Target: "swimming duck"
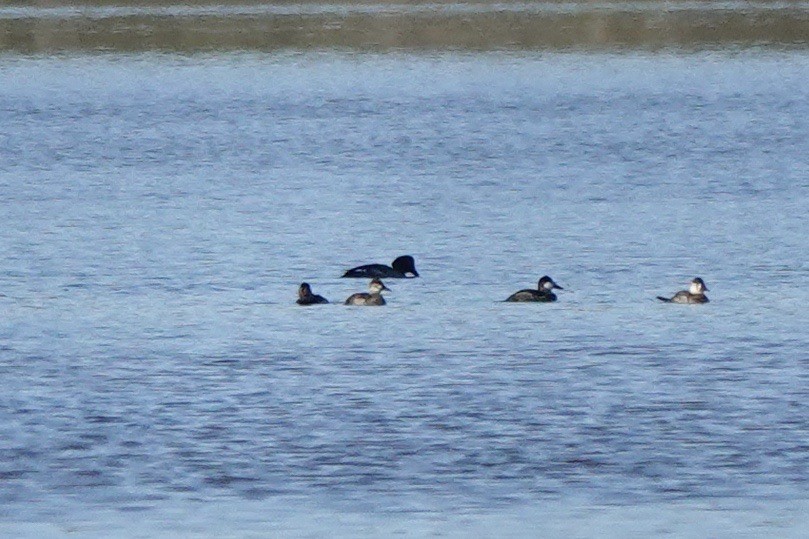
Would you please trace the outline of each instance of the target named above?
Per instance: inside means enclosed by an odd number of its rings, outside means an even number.
[[[380,264],[370,264],[357,267],[347,270],[342,277],[347,278],[411,278],[420,277],[415,267],[414,257],[408,255],[398,256],[392,263],[392,266],[387,266]]]
[[[551,291],[554,289],[564,290],[558,285],[548,276],[543,276],[538,282],[538,287],[536,290],[532,289],[524,289],[514,293],[505,300],[507,302],[552,302],[557,300],[557,296]]]
[[[678,291],[675,295],[670,298],[666,298],[661,296],[657,296],[657,299],[666,302],[685,304],[697,304],[710,302],[704,292],[708,290],[704,282],[701,278],[697,277],[691,281],[689,290],[684,290]]]
[[[320,295],[313,294],[310,285],[305,282],[300,285],[298,292],[298,300],[295,302],[300,305],[326,304],[330,302]]]
[[[385,300],[382,296],[382,291],[390,291],[390,289],[385,286],[380,279],[374,277],[369,284],[370,293],[357,293],[353,294],[345,301],[345,305],[356,305],[371,306],[384,305],[386,304]]]

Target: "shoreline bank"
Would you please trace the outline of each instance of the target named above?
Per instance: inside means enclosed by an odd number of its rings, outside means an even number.
[[[665,48],[699,49],[733,47],[806,47],[809,33],[809,4],[799,3],[614,3],[542,3],[471,4],[467,3],[437,4],[248,4],[240,5],[218,4],[159,6],[57,6],[36,7],[8,6],[0,9],[0,51],[31,53],[102,50],[124,52],[161,51],[191,52],[215,50],[264,50],[340,48],[372,51],[404,49],[451,50],[631,49],[654,50]]]

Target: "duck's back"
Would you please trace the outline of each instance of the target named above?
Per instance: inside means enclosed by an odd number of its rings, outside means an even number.
[[[406,276],[390,267],[382,264],[369,264],[350,269],[344,273],[343,278],[403,278]]]
[[[538,290],[529,289],[525,289],[517,292],[508,297],[505,301],[508,302],[551,302],[557,299],[556,295],[550,292],[542,292]]]
[[[367,299],[366,297],[365,305],[379,306],[387,304],[384,298],[381,294],[371,294]]]
[[[708,303],[708,298],[703,294],[693,294],[688,291],[684,290],[678,292],[672,297],[670,301],[675,303],[686,304],[691,304]]]
[[[369,305],[374,306],[387,304],[381,294],[361,293],[354,293],[345,301],[345,305]]]
[[[347,298],[344,304],[347,305],[365,305],[366,296],[371,295],[367,293],[355,293]]]
[[[329,304],[329,302],[322,296],[314,294],[301,298],[297,299],[297,304],[302,305]]]

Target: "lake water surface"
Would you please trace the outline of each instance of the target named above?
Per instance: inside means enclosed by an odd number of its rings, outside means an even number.
[[[0,533],[18,536],[290,535],[611,536],[800,536],[809,520],[809,361],[806,306],[809,302],[809,57],[801,50],[749,50],[720,52],[393,52],[382,54],[330,51],[177,55],[153,54],[0,55]],[[414,254],[421,279],[389,282],[388,306],[352,309],[339,303],[368,283],[338,278],[347,267]],[[555,304],[506,304],[499,301],[548,273],[564,288]],[[710,305],[666,305],[653,299],[680,290],[697,274],[708,282]],[[304,279],[335,304],[310,309],[295,306],[296,288]]]

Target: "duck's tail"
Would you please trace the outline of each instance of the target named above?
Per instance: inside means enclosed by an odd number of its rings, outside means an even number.
[[[657,300],[658,299],[664,302],[670,302],[673,301],[669,298],[666,298],[661,296],[657,296]]]

